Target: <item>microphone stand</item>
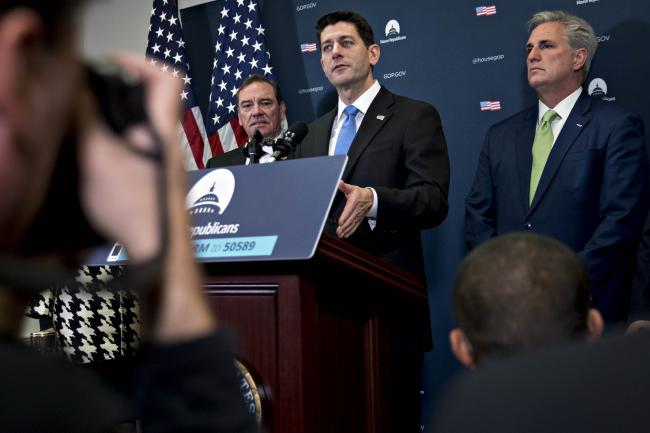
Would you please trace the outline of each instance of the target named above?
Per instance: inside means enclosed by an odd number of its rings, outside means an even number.
[[[261,150],[260,143],[263,138],[262,134],[257,130],[256,130],[249,142],[246,145],[246,149],[244,153],[248,156],[249,160],[249,165],[255,164],[259,164],[259,155]]]
[[[256,164],[260,163],[259,162],[258,150],[259,150],[258,144],[256,140],[251,140],[247,146],[248,148],[249,165]]]

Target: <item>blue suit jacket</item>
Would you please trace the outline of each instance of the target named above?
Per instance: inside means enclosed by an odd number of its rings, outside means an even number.
[[[584,91],[566,121],[551,151],[531,205],[528,198],[534,136],[538,112],[537,105],[491,127],[485,138],[472,188],[466,202],[465,238],[470,249],[491,237],[511,231],[531,231],[558,239],[580,254],[586,264],[592,286],[593,306],[599,309],[607,322],[623,320],[628,316],[629,296],[635,254],[648,206],[648,164],[642,121],[639,116],[614,105],[591,98]]]

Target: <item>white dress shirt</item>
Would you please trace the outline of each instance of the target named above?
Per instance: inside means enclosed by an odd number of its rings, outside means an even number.
[[[272,157],[274,151],[272,146],[263,146],[261,147],[263,154],[259,158],[258,163],[262,164],[276,161]],[[245,165],[250,165],[250,158],[246,157]],[[284,131],[280,131],[282,132],[273,139],[276,140],[281,137]]]
[[[553,134],[553,144],[554,144],[562,129],[567,119],[583,90],[582,87],[578,87],[574,92],[569,95],[552,108],[558,115],[551,123],[551,126]],[[538,103],[538,114],[537,127],[540,124],[544,115],[550,108],[547,106],[540,100]]]
[[[351,104],[359,110],[355,117],[356,130],[358,131],[360,125],[371,104],[379,92],[381,87],[376,79],[373,84]],[[334,155],[337,140],[346,116],[342,113],[347,106],[339,97],[338,104],[338,109],[337,116],[333,124],[330,136],[328,155]],[[378,202],[378,198],[376,192],[373,188],[369,187],[373,194],[373,205],[367,213],[365,217],[369,218],[370,229],[374,229],[376,223],[375,220],[377,214]]]
[[[350,105],[354,105],[359,110],[355,117],[356,131],[358,129],[370,105],[379,92],[381,87],[376,79],[371,86]],[[334,155],[337,140],[346,116],[342,113],[347,106],[339,97],[338,104],[338,111],[337,116],[333,124],[330,136],[328,155]]]

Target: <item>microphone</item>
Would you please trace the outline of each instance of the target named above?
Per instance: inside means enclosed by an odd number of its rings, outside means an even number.
[[[275,143],[273,146],[274,152],[272,156],[275,160],[285,157],[299,145],[308,133],[308,126],[303,122],[294,122]]]
[[[253,136],[250,140],[242,149],[243,154],[249,159],[249,164],[256,164],[259,162],[260,144],[263,139],[263,137],[259,130],[255,130]]]

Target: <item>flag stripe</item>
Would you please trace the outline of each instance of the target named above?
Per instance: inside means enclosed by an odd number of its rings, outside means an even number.
[[[229,122],[234,133],[236,142],[238,147],[242,146],[248,141],[248,137],[244,129],[239,122],[238,117],[234,117]]]
[[[187,139],[185,132],[181,123],[179,121],[178,129],[178,133],[184,158],[184,165],[186,170],[197,170],[198,168]]]
[[[223,148],[219,134],[214,134],[208,138],[211,150],[213,156],[217,156],[223,154],[224,152]]]
[[[197,106],[192,108],[193,113],[197,122],[197,126],[199,130],[204,144],[203,147],[203,159],[204,167],[206,166],[209,159],[212,158],[212,153],[211,148],[208,143],[207,133],[204,125],[202,121],[202,114],[199,107]],[[197,120],[201,120],[200,122]]]
[[[235,135],[230,124],[228,124],[218,130],[218,134],[222,149],[224,153],[234,149],[238,147],[238,143],[236,141]]]
[[[204,147],[203,138],[199,129],[195,115],[194,109],[184,111],[183,116],[182,125],[186,135],[188,143],[192,153],[196,166],[200,169],[204,168],[203,156],[204,152]]]

